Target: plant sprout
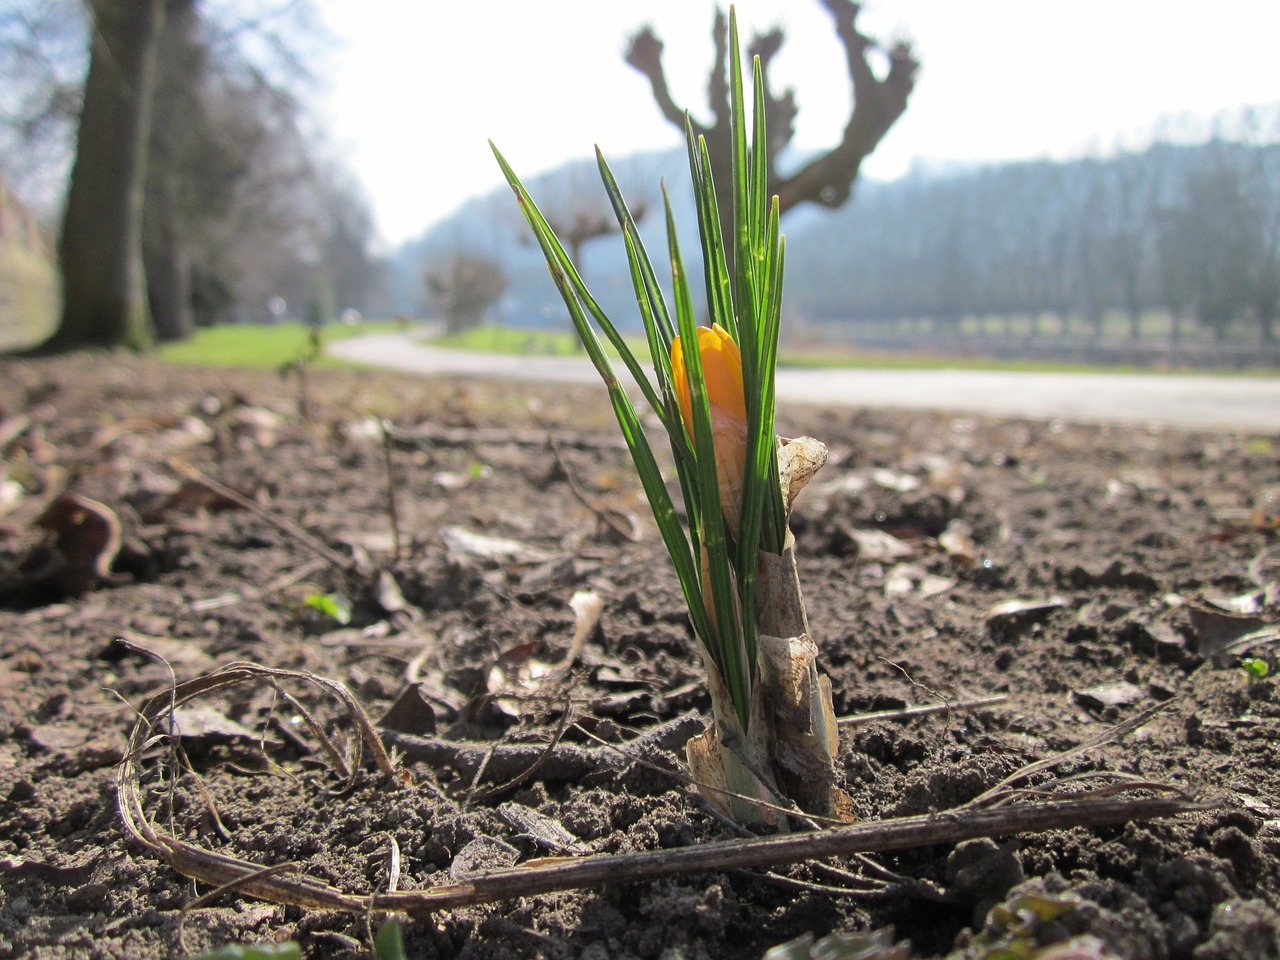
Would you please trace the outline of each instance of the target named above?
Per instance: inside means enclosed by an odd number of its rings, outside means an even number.
[[[1241,660],[1240,666],[1251,680],[1260,680],[1265,678],[1269,673],[1269,665],[1266,660],[1255,657],[1246,657]]]
[[[689,164],[694,187],[707,296],[705,325],[698,324],[668,195],[664,192],[674,310],[669,309],[633,217],[599,148],[596,152],[601,176],[621,229],[647,343],[652,377],[595,300],[551,227],[497,147],[493,151],[538,241],[585,350],[605,382],[618,421],[680,583],[707,672],[716,724],[686,748],[691,768],[711,802],[740,819],[785,827],[775,808],[799,806],[813,813],[831,813],[834,805],[833,764],[837,741],[828,680],[819,674],[796,574],[787,516],[793,498],[826,458],[825,446],[808,438],[786,442],[774,435],[775,379],[785,246],[779,227],[779,200],[767,197],[764,102],[760,62],[753,63],[754,99],[750,146],[735,12],[730,12],[733,171],[734,175],[733,237],[723,237],[706,142],[687,126]],[[614,348],[663,428],[673,459],[687,524],[683,524],[639,415],[601,341],[601,334]]]
[[[307,594],[304,598],[303,602],[305,606],[318,612],[342,625],[348,625],[352,618],[352,610],[350,601],[340,594],[315,592]]]

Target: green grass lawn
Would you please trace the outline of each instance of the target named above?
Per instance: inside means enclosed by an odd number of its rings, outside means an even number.
[[[519,355],[562,356],[586,356],[575,333],[568,330],[531,329],[484,325],[467,330],[434,338],[428,342],[435,346],[484,352]],[[628,337],[629,346],[640,356],[648,356],[648,347],[642,335]],[[618,356],[612,346],[605,342],[606,351],[613,359]]]
[[[200,328],[189,341],[160,346],[157,351],[158,359],[175,364],[196,364],[213,367],[239,367],[278,368],[288,363],[308,359],[321,367],[340,367],[348,364],[322,354],[317,358],[312,358],[311,328],[298,322],[268,325],[239,324]],[[349,325],[333,323],[320,328],[321,343],[377,332],[384,332],[398,329],[394,321]]]
[[[960,369],[1025,372],[1152,373],[1165,373],[1178,372],[1148,367],[1109,365],[1092,365],[1030,360],[1010,360],[906,354],[861,353],[838,347],[834,347],[821,353],[780,349],[778,367],[821,369],[950,370]]]
[[[839,346],[789,350],[783,346],[778,361],[780,367],[837,369],[960,369],[1041,372],[1166,372],[1148,368],[1059,363],[1025,360],[1005,360],[931,356],[920,354],[892,354],[857,351]],[[486,325],[428,340],[433,346],[517,355],[565,356],[584,355],[573,332],[566,331],[514,328]],[[648,358],[648,345],[639,335],[628,337],[629,344],[639,357]],[[606,342],[606,350],[612,358],[617,359],[617,352]]]
[[[156,354],[164,362],[222,367],[278,368],[304,358],[318,367],[340,367],[352,365],[324,354],[311,358],[310,328],[302,324],[230,325],[199,329],[190,341],[161,346]],[[894,369],[958,369],[1042,372],[1129,372],[1177,374],[1183,372],[1145,368],[1045,362],[863,352],[837,347],[782,348],[778,366],[800,368]],[[434,346],[526,356],[585,357],[574,334],[568,331],[485,326],[428,340]],[[321,343],[372,333],[396,331],[403,328],[392,320],[350,326],[334,323],[320,329]],[[1230,376],[1275,375],[1253,371],[1206,370],[1197,372]],[[647,345],[639,335],[627,338],[639,357],[648,357]],[[616,359],[616,351],[606,343],[606,351]]]

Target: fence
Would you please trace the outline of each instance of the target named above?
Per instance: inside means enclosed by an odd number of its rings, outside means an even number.
[[[37,342],[54,328],[60,312],[61,296],[56,263],[56,240],[53,231],[31,210],[13,194],[4,178],[0,175],[0,350]]]

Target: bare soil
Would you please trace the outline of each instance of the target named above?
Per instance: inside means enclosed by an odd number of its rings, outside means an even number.
[[[116,804],[116,773],[142,702],[235,661],[309,673],[349,687],[402,756],[404,775],[383,776],[366,759],[347,779],[334,771],[308,713],[342,752],[353,732],[339,705],[308,683],[240,684],[182,708],[179,737],[155,736],[139,756],[142,793],[156,827],[205,850],[295,869],[353,894],[430,888],[484,869],[542,858],[683,847],[740,835],[677,777],[679,742],[619,760],[616,746],[708,706],[678,589],[600,388],[418,379],[373,372],[309,371],[304,399],[297,376],[165,367],[140,358],[103,355],[0,364],[0,690],[0,956],[157,958],[198,954],[224,945],[299,942],[305,957],[367,957],[378,917],[276,904],[195,883],[126,834]],[[1157,704],[1166,707],[1122,740],[1084,751],[1029,783],[1061,793],[1156,781],[1193,793],[1211,808],[1180,817],[1099,829],[1071,828],[899,852],[620,884],[450,910],[404,922],[407,955],[416,958],[753,958],[804,933],[864,932],[867,950],[825,957],[1280,958],[1280,687],[1240,665],[1249,654],[1268,666],[1280,611],[1280,441],[1274,438],[924,414],[786,408],[779,430],[824,439],[833,455],[793,516],[810,619],[841,717],[1004,695],[1002,702],[846,727],[838,771],[861,821],[947,810],[972,799],[1028,764],[1073,748]],[[121,546],[108,568],[94,569],[93,512],[50,517],[45,509],[65,490],[102,505],[121,522]],[[600,596],[604,613],[576,652],[571,597],[584,590]]]

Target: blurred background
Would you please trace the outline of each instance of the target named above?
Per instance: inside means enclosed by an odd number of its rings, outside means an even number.
[[[188,340],[201,327],[231,324],[421,322],[459,336],[476,327],[567,330],[566,315],[488,148],[494,139],[575,253],[586,281],[622,327],[639,327],[624,254],[595,168],[594,145],[606,154],[655,254],[666,249],[661,184],[666,183],[686,255],[697,249],[681,122],[686,111],[715,154],[724,138],[724,20],[714,3],[692,0],[607,5],[579,0],[416,5],[336,0],[0,0],[0,349],[49,342],[57,348]],[[892,354],[1043,359],[1159,366],[1280,366],[1280,97],[1273,64],[1280,7],[1243,0],[1207,4],[918,0],[764,0],[737,5],[743,44],[762,56],[767,83],[772,187],[781,197],[788,248],[784,335],[790,346]]]

